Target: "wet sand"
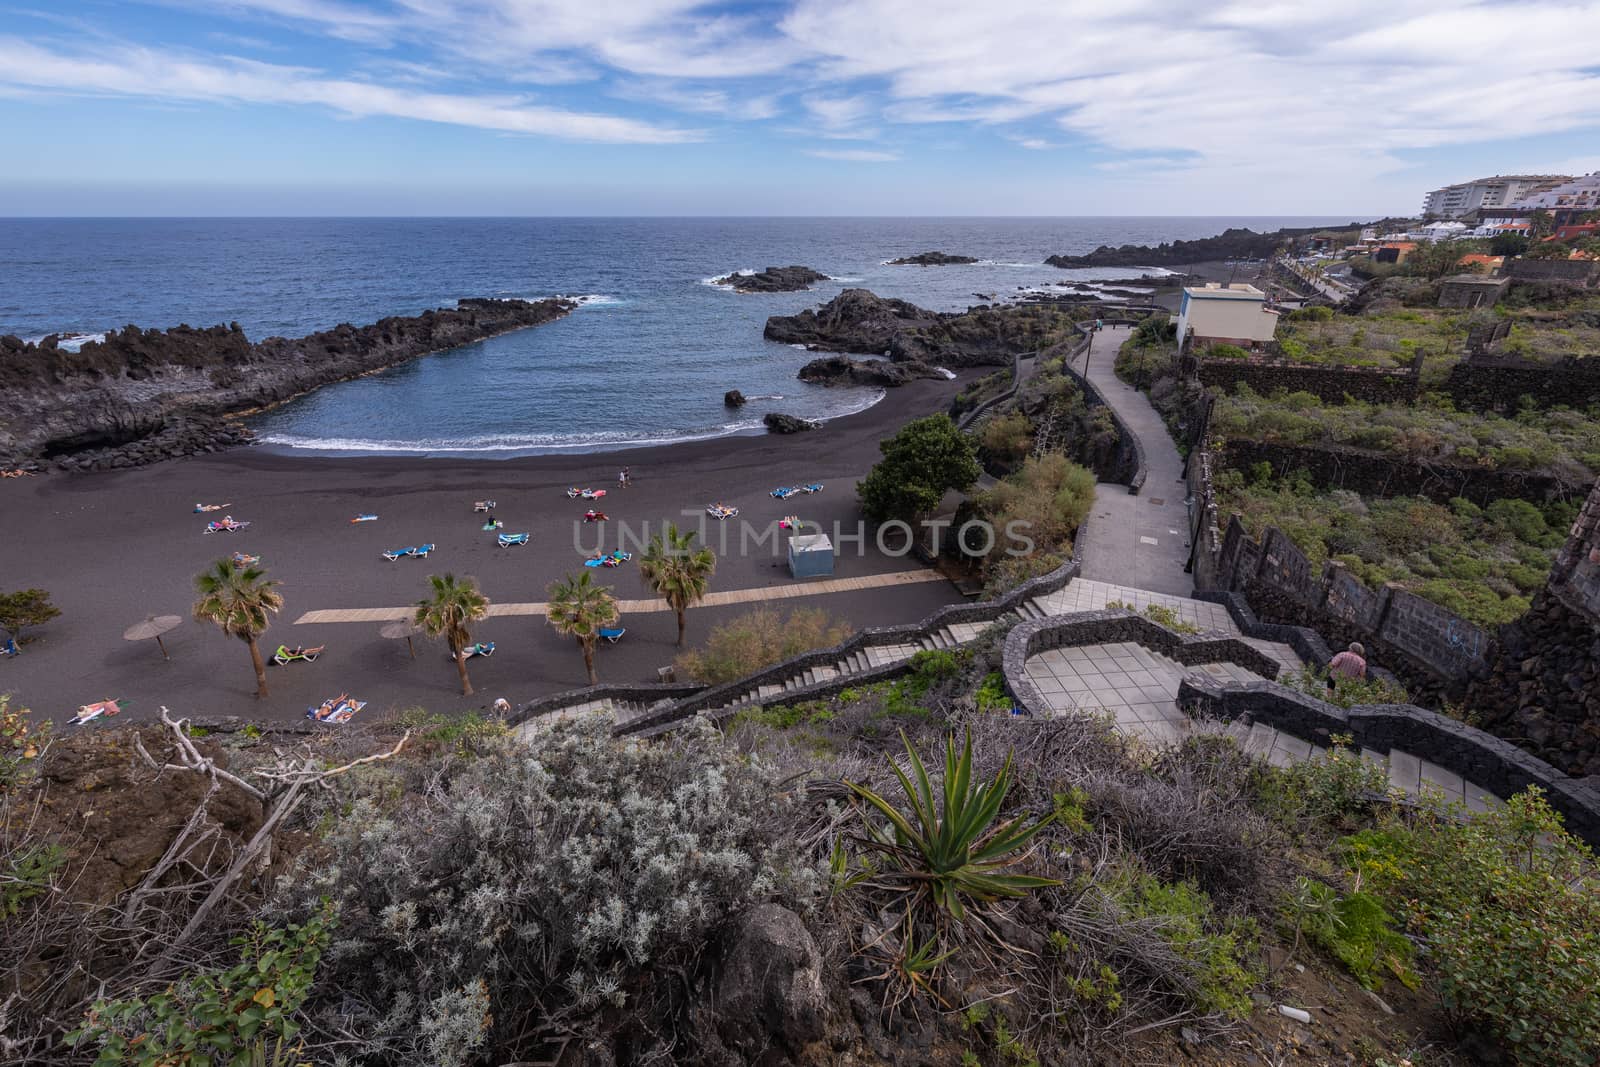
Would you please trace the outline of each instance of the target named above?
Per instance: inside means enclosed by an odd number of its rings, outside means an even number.
[[[33,632],[21,656],[0,660],[0,688],[42,718],[63,721],[81,704],[112,697],[133,702],[123,719],[153,717],[162,703],[178,714],[236,715],[265,720],[298,719],[309,705],[345,690],[370,703],[363,717],[417,705],[443,712],[486,707],[499,696],[514,703],[586,684],[580,652],[538,616],[489,618],[473,629],[473,638],[497,643],[495,655],[468,663],[477,694],[464,698],[442,642],[417,637],[413,662],[403,641],[383,640],[375,623],[294,624],[306,611],[409,606],[424,595],[429,573],[473,575],[494,603],[544,601],[549,582],[579,570],[601,534],[616,548],[619,523],[656,529],[666,520],[706,530],[720,557],[712,591],[792,587],[780,537],[741,549],[738,527],[704,519],[705,505],[720,500],[740,507],[741,519],[764,530],[785,514],[853,531],[860,520],[853,487],[879,457],[878,443],[911,418],[944,409],[963,382],[918,382],[892,391],[877,406],[799,435],[731,437],[627,451],[489,460],[289,456],[252,448],[103,474],[46,476],[0,481],[0,589],[49,589],[63,616]],[[191,619],[193,577],[213,561],[237,551],[258,555],[286,602],[261,644],[266,655],[280,643],[329,646],[318,662],[267,667],[271,696],[258,701],[245,645]],[[778,608],[821,607],[857,627],[912,622],[961,596],[941,581],[783,600]],[[602,681],[652,681],[675,654],[675,616],[663,610],[624,617],[627,637],[597,654]],[[913,558],[884,555],[868,535],[866,546],[841,545],[834,576],[845,578],[920,568]],[[122,631],[151,614],[182,615],[184,622],[164,638],[172,660],[164,661],[154,641],[125,642]],[[634,562],[592,572],[621,599],[650,598]],[[529,545],[500,549],[471,504],[492,497],[505,532],[529,532]],[[690,610],[689,643],[702,639],[714,623],[752,609],[746,603]],[[226,513],[252,524],[239,533],[204,534],[205,523],[224,514],[194,514],[195,503],[231,503]],[[587,526],[579,521],[590,504],[565,496],[568,486],[604,488],[609,494],[595,505],[614,521]],[[387,561],[381,551],[430,542],[438,547],[428,559]],[[823,493],[781,501],[768,496],[772,487],[824,482]],[[618,489],[618,470],[629,465],[634,486]],[[379,520],[352,525],[350,518],[370,511]]]

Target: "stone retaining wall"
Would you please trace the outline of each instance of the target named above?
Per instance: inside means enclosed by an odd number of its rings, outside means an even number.
[[[1211,679],[1190,679],[1181,685],[1178,702],[1191,713],[1228,721],[1259,722],[1306,741],[1327,747],[1335,734],[1350,735],[1357,746],[1383,753],[1398,749],[1435,764],[1504,799],[1532,785],[1544,789],[1552,806],[1564,816],[1568,830],[1591,845],[1600,846],[1600,792],[1502,739],[1429,710],[1409,705],[1371,705],[1343,709],[1274,683],[1223,684]]]
[[[1245,384],[1263,397],[1277,390],[1313,393],[1326,403],[1341,404],[1348,397],[1367,402],[1413,404],[1420,394],[1420,355],[1410,369],[1394,369],[1315,365],[1268,359],[1198,359],[1195,373],[1202,385],[1231,393],[1238,384]]]
[[[1335,445],[1298,445],[1229,438],[1217,457],[1218,469],[1246,470],[1265,461],[1280,477],[1303,470],[1319,489],[1346,489],[1368,497],[1420,496],[1441,504],[1460,496],[1482,506],[1507,498],[1541,502],[1564,499],[1587,490],[1587,485],[1572,484],[1550,474],[1408,461],[1388,453]]]
[[[1394,672],[1417,697],[1430,701],[1459,697],[1471,681],[1486,674],[1494,642],[1489,632],[1440,606],[1390,584],[1373,591],[1336,561],[1316,568],[1286,534],[1268,526],[1259,542],[1248,534],[1236,515],[1229,520],[1217,562],[1217,588],[1242,594],[1261,616],[1269,621],[1313,628],[1338,646],[1357,640],[1367,646],[1369,660]]]
[[[1585,408],[1600,402],[1600,359],[1568,357],[1550,363],[1502,357],[1482,357],[1463,360],[1452,367],[1441,389],[1460,409],[1513,413],[1524,398],[1529,398],[1540,407],[1565,406]]]

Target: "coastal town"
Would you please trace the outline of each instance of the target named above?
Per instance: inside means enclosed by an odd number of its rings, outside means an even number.
[[[68,183],[0,175],[20,211],[0,226],[0,482],[0,1063],[42,1067],[1137,1067],[1600,1067],[1600,171],[1591,152],[1594,4],[1556,12],[1518,1],[1515,41],[1468,9],[1397,15],[1380,42],[1337,11],[1193,11],[1174,70],[1112,54],[1142,28],[1100,12],[841,9],[819,2],[576,8],[353,2],[19,12],[17,37],[0,36],[0,101],[25,159],[60,157],[56,129],[89,132],[125,166]],[[147,133],[183,159],[181,171],[132,144]],[[66,42],[58,27],[92,27],[97,53]],[[1295,124],[1259,106],[1293,100]]]

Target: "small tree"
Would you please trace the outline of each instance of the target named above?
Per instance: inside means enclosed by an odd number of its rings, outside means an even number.
[[[1524,254],[1524,258],[1538,260],[1550,259],[1563,260],[1570,258],[1573,248],[1566,244],[1556,241],[1540,241],[1528,249]]]
[[[269,628],[271,615],[281,610],[284,601],[276,589],[278,582],[267,578],[264,570],[253,565],[238,566],[228,559],[219,559],[206,571],[196,577],[196,588],[200,595],[193,608],[193,616],[197,621],[214,623],[227,635],[247,643],[257,680],[257,697],[266,697],[268,693],[265,669],[258,642],[260,636]]]
[[[601,629],[614,625],[620,616],[617,603],[608,588],[595,584],[589,571],[555,581],[548,588],[549,603],[548,622],[561,635],[575,638],[583,654],[589,685],[598,684],[598,679],[594,663],[594,652]]]
[[[468,674],[464,652],[471,641],[468,625],[486,617],[490,601],[477,587],[474,579],[448,573],[442,576],[430,575],[431,596],[418,602],[414,618],[415,623],[429,635],[446,639],[459,673],[463,695],[471,695],[473,691]]]
[[[677,656],[677,666],[685,675],[709,684],[728,682],[812,649],[837,645],[853,632],[848,624],[831,618],[822,608],[798,608],[785,616],[769,607],[760,607],[723,622],[713,628],[703,648],[689,650]]]
[[[50,603],[50,594],[43,589],[32,588],[8,593],[0,593],[0,628],[20,645],[22,631],[25,627],[41,625],[59,616],[62,612]]]
[[[972,440],[962,433],[948,416],[939,413],[908,423],[893,438],[879,444],[884,457],[857,487],[858,497],[868,518],[880,523],[898,519],[912,524],[933,510],[948,489],[965,490],[981,475]]]
[[[640,561],[640,575],[652,590],[664,598],[676,614],[678,627],[677,646],[682,648],[685,638],[687,608],[704,598],[716,565],[716,556],[708,547],[694,548],[695,530],[680,532],[675,524],[669,522],[662,533],[652,538]]]

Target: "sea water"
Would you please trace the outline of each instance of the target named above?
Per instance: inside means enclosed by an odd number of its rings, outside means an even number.
[[[654,443],[757,431],[767,410],[825,419],[861,410],[882,396],[874,389],[806,385],[794,375],[814,354],[762,339],[765,318],[818,305],[850,286],[951,311],[1060,282],[1135,275],[1132,269],[1066,271],[1043,265],[1048,254],[1082,254],[1099,245],[1147,244],[1212,235],[1237,224],[1259,230],[1344,220],[1285,218],[1109,218],[715,219],[158,219],[0,220],[0,261],[9,265],[0,292],[0,331],[34,339],[51,332],[90,338],[129,323],[156,328],[238,322],[251,338],[287,336],[455,304],[457,297],[573,297],[581,306],[568,317],[319,390],[254,419],[259,440],[267,446],[328,452],[500,456]],[[807,265],[832,277],[808,292],[746,295],[711,282],[728,273],[793,264]],[[888,266],[886,260],[929,249],[977,257],[979,264],[941,267]],[[723,407],[723,394],[733,388],[754,399],[738,411]]]

